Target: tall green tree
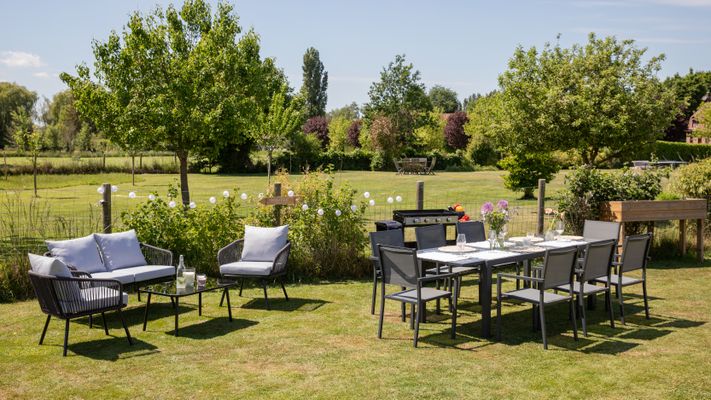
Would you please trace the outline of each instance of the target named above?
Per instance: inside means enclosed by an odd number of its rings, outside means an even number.
[[[36,102],[38,98],[36,93],[27,89],[26,87],[14,83],[6,82],[0,82],[0,148],[5,148],[5,146],[12,143],[12,130],[13,120],[12,115],[22,109],[24,110],[26,114],[31,115]]]
[[[501,142],[510,153],[519,154],[532,151],[571,150],[577,153],[584,164],[595,165],[611,159],[628,159],[635,156],[640,148],[651,144],[661,135],[678,108],[674,93],[663,86],[656,75],[660,69],[663,55],[649,57],[644,61],[646,49],[637,48],[632,40],[619,41],[614,37],[599,39],[591,33],[586,44],[565,48],[547,45],[540,52],[534,47],[529,49],[517,48],[509,62],[508,69],[499,78],[508,128]]]
[[[299,130],[301,123],[301,115],[300,110],[302,106],[298,100],[287,101],[286,94],[287,89],[285,85],[280,91],[274,94],[268,110],[258,114],[257,121],[251,133],[254,140],[258,146],[267,152],[267,161],[268,183],[270,183],[271,173],[271,167],[274,151],[286,146],[292,134]]]
[[[457,93],[453,90],[440,85],[436,85],[429,89],[428,96],[433,107],[442,109],[444,113],[452,113],[461,109],[461,105],[457,97]]]
[[[27,152],[33,168],[33,184],[34,196],[37,197],[37,173],[38,157],[42,149],[45,139],[43,135],[44,131],[40,129],[35,129],[31,114],[28,113],[25,108],[21,107],[14,111],[11,116],[12,120],[11,126],[14,140],[17,145],[19,151],[23,153]]]
[[[373,83],[369,90],[369,101],[364,107],[364,116],[368,126],[379,117],[386,117],[391,125],[386,131],[396,134],[397,138],[405,144],[411,144],[413,140],[413,134],[416,129],[431,122],[428,113],[432,111],[433,107],[425,91],[425,86],[421,81],[420,74],[411,63],[407,63],[404,55],[396,55],[395,60],[382,70],[379,81]]]
[[[324,66],[320,59],[319,52],[315,48],[311,47],[306,50],[303,59],[303,82],[301,90],[302,95],[305,101],[304,105],[306,117],[309,118],[316,116],[324,116],[327,102],[328,73],[325,71]]]
[[[673,90],[679,103],[679,108],[675,117],[668,127],[665,132],[665,140],[678,141],[684,141],[686,136],[689,120],[691,116],[701,105],[703,96],[711,92],[711,71],[698,71],[691,70],[685,75],[676,74],[664,80],[664,85],[669,89]]]
[[[351,104],[338,108],[332,110],[328,112],[327,116],[329,119],[342,118],[350,120],[355,120],[360,118],[360,109],[356,102],[352,102]]]
[[[216,156],[223,147],[244,142],[258,111],[259,97],[265,95],[264,74],[274,69],[272,61],[259,59],[259,37],[251,30],[244,35],[231,5],[219,2],[213,17],[209,4],[202,0],[187,0],[179,10],[171,5],[164,12],[159,6],[149,15],[132,14],[121,35],[113,31],[106,42],[95,41],[93,45],[95,81],[91,79],[89,67],[78,65],[76,77],[63,73],[60,78],[70,86],[80,113],[96,123],[97,128],[113,142],[124,145],[133,141],[134,134],[152,138],[163,147],[175,151],[180,165],[180,184],[183,203],[188,204],[190,200],[188,181],[188,157],[192,154]]]

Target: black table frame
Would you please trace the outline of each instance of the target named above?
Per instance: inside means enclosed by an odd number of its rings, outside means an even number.
[[[151,299],[152,295],[169,297],[174,309],[174,335],[178,337],[179,327],[179,298],[184,297],[198,295],[198,308],[199,316],[202,316],[202,293],[213,291],[223,290],[224,296],[226,297],[229,321],[233,321],[229,293],[229,289],[236,285],[236,281],[219,281],[216,286],[206,287],[201,289],[199,288],[192,292],[183,294],[162,292],[148,289],[151,286],[141,287],[138,289],[138,293],[147,293],[147,300],[145,306],[143,326],[143,331],[145,331],[147,326],[148,311],[151,303]]]

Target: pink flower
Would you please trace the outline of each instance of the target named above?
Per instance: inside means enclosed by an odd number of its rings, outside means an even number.
[[[505,210],[508,208],[508,201],[502,199],[497,202],[497,205],[500,209]]]
[[[481,207],[481,212],[482,214],[486,214],[492,212],[493,212],[494,208],[493,204],[490,202],[485,202]]]

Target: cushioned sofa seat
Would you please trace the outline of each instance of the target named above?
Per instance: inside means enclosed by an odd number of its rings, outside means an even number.
[[[105,307],[118,296],[118,291],[114,289],[102,287],[84,288],[80,290],[80,294],[81,300],[76,302],[68,301],[60,301],[60,304],[65,312],[70,312],[75,313]],[[122,303],[125,307],[128,303],[128,297],[127,293],[123,292],[121,298]]]
[[[224,275],[242,275],[265,276],[269,276],[274,262],[248,261],[238,261],[236,262],[228,263],[220,266],[220,273]]]
[[[175,275],[175,267],[171,266],[148,265],[146,266],[141,266],[118,269],[110,272],[100,272],[91,274],[93,278],[102,279],[115,279],[124,284],[132,284],[138,282],[143,282],[155,279],[166,278]]]

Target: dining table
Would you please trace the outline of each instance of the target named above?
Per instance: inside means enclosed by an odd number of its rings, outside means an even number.
[[[419,260],[432,262],[442,265],[441,271],[446,274],[447,266],[456,267],[479,267],[479,300],[481,307],[482,320],[481,325],[481,337],[491,337],[492,279],[495,270],[518,263],[524,264],[524,274],[530,275],[530,261],[544,257],[546,250],[559,248],[576,247],[580,250],[590,244],[601,240],[597,239],[587,239],[580,237],[566,238],[562,240],[540,240],[530,244],[505,242],[503,248],[491,248],[492,244],[487,241],[466,243],[466,248],[459,252],[446,251],[442,248],[421,249],[416,253]]]

